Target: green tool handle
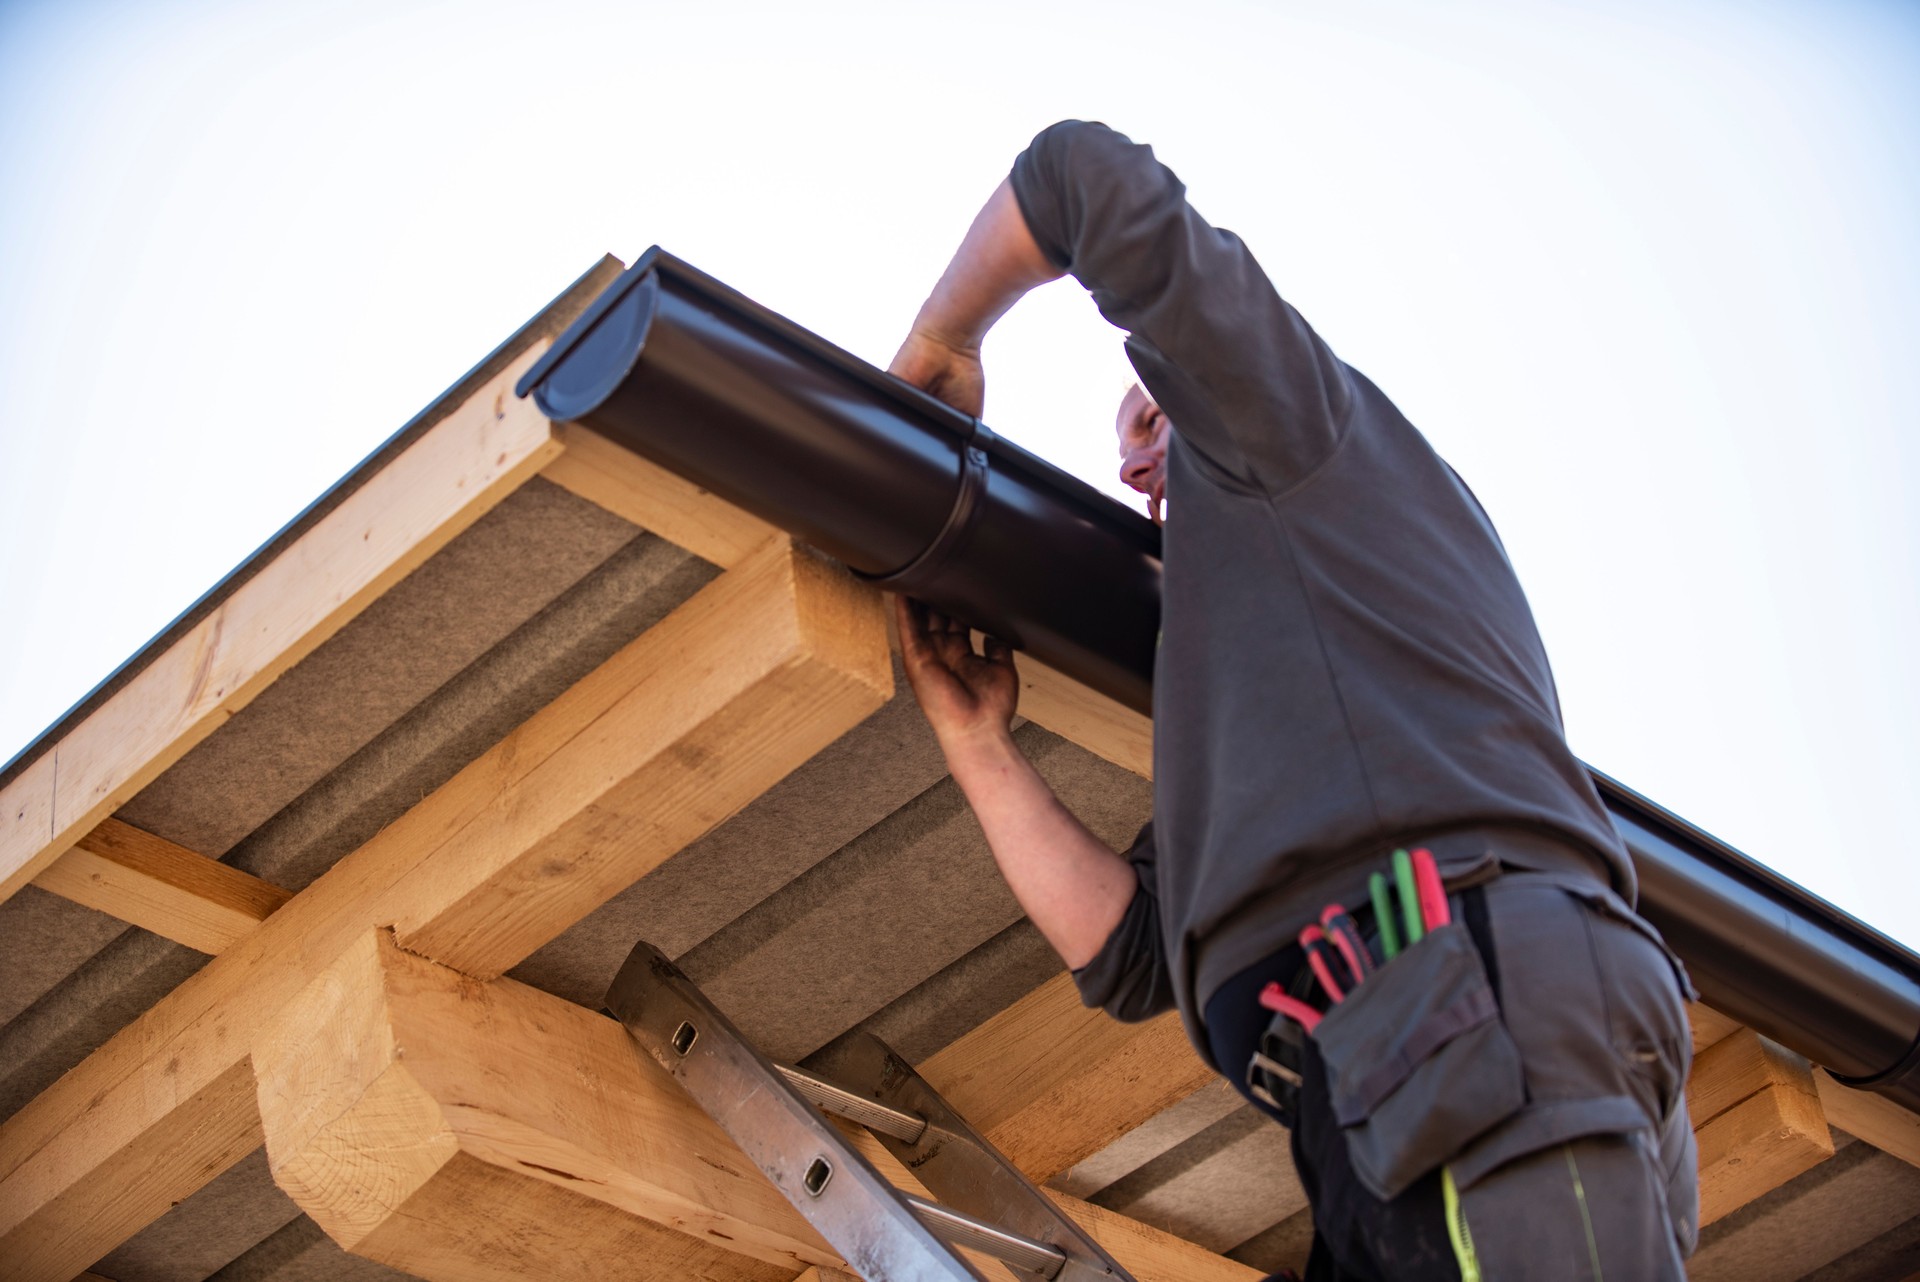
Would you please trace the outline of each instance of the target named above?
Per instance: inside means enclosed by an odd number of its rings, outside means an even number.
[[[1392,863],[1408,947],[1421,940],[1425,933],[1416,883],[1411,858],[1407,850],[1399,849],[1393,852]]]
[[[1385,959],[1390,960],[1396,956],[1401,947],[1398,930],[1394,920],[1387,879],[1383,873],[1373,872],[1369,879],[1369,891],[1375,921],[1379,932],[1381,949]]]

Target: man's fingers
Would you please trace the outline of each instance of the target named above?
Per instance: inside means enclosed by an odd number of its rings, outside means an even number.
[[[927,607],[903,594],[896,594],[896,617],[903,658],[909,665],[923,664],[933,658],[927,622]]]
[[[903,594],[895,594],[896,614],[903,660],[911,667],[938,666],[958,675],[968,661],[983,657],[973,649],[971,628],[963,622]],[[988,636],[984,641],[986,660],[1000,666],[1011,666],[1011,646]]]
[[[947,666],[957,671],[966,660],[974,657],[970,640],[966,630],[945,631],[935,634],[932,640],[935,651]]]

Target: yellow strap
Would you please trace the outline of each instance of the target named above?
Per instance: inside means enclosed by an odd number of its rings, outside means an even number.
[[[1470,1232],[1460,1201],[1457,1187],[1450,1165],[1443,1168],[1443,1195],[1444,1211],[1449,1238],[1459,1265],[1463,1282],[1481,1282],[1481,1275]]]

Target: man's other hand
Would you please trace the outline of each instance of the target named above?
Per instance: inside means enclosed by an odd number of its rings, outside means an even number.
[[[888,372],[921,389],[963,413],[976,418],[981,417],[984,401],[984,373],[979,350],[952,343],[935,335],[917,329],[910,334],[891,362]]]
[[[1006,736],[1017,706],[1019,687],[1011,647],[995,638],[984,638],[984,655],[974,652],[970,630],[963,624],[901,594],[896,597],[897,620],[904,666],[915,695],[950,760],[973,744]]]

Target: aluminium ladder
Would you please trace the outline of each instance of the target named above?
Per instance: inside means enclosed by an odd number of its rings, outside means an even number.
[[[980,1282],[981,1276],[953,1247],[964,1247],[997,1258],[1019,1273],[1062,1282],[1132,1282],[1132,1277],[963,1120],[908,1064],[871,1035],[852,1037],[832,1065],[841,1085],[766,1059],[668,958],[643,941],[635,947],[607,993],[605,1005],[640,1045],[674,1077],[858,1274],[870,1282]],[[942,1201],[937,1203],[903,1191],[883,1177],[821,1110],[866,1127]]]

